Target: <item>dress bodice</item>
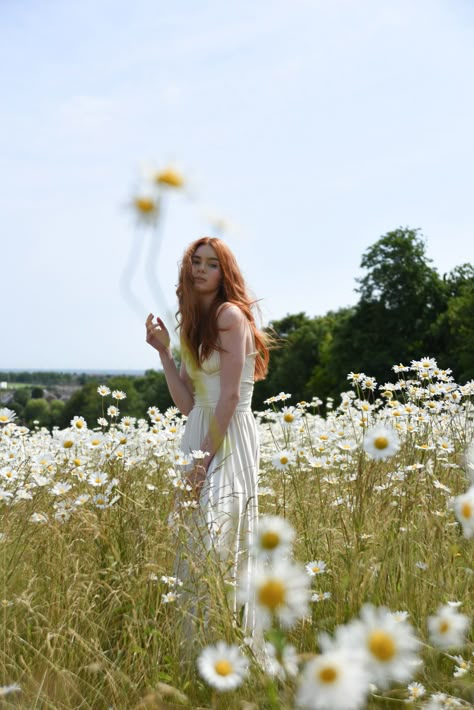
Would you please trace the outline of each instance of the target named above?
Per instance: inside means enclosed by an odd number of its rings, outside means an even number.
[[[219,351],[214,350],[208,358],[202,362],[200,367],[191,362],[189,358],[185,358],[185,363],[188,374],[192,381],[194,389],[194,407],[215,407],[220,397],[220,355]],[[247,410],[251,408],[251,403],[254,385],[255,360],[256,352],[248,354],[245,358],[240,384],[240,398],[236,411]]]

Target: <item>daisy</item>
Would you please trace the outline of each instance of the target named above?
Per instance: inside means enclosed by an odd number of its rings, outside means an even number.
[[[104,397],[110,394],[110,389],[105,385],[101,385],[97,387],[97,392],[100,396]]]
[[[294,463],[294,455],[292,451],[286,450],[280,450],[272,459],[272,465],[278,470],[283,471],[287,470],[290,465]]]
[[[331,599],[331,592],[313,592],[311,596],[311,601],[314,602],[319,602],[326,601],[330,599]]]
[[[473,484],[466,493],[456,497],[452,502],[453,509],[458,520],[462,526],[464,535],[466,538],[470,538],[474,537],[474,486]]]
[[[303,568],[295,563],[280,558],[270,566],[259,566],[240,588],[239,593],[240,600],[245,603],[255,599],[257,614],[257,622],[263,628],[269,628],[275,618],[284,628],[289,628],[295,624],[297,620],[305,616],[308,612],[309,592],[309,579]]]
[[[292,406],[288,407],[283,407],[280,413],[280,417],[281,417],[280,421],[284,427],[288,427],[292,425],[297,423],[301,418],[301,412],[296,409]]]
[[[466,660],[461,656],[458,655],[453,657],[457,665],[452,675],[457,678],[463,677],[465,675],[471,670],[471,662]]]
[[[443,605],[438,610],[437,614],[428,617],[427,622],[430,637],[430,641],[433,645],[443,649],[465,645],[465,637],[470,625],[470,621],[467,615],[459,613],[456,608],[448,605]]]
[[[87,424],[83,416],[75,416],[70,422],[70,426],[74,429],[78,430],[79,431],[87,429]]]
[[[70,491],[72,487],[70,483],[64,482],[58,482],[52,487],[51,492],[54,495],[64,495]]]
[[[327,570],[326,563],[321,560],[316,560],[318,561],[313,561],[307,564],[306,564],[305,568],[310,576],[313,577],[317,575],[325,573]]]
[[[185,183],[184,177],[175,167],[169,166],[160,171],[156,172],[153,178],[154,182],[158,185],[165,186],[173,188],[178,189],[183,187]]]
[[[157,200],[147,192],[142,192],[141,194],[137,194],[132,200],[130,205],[135,211],[139,222],[152,225],[156,223],[158,219],[160,211],[160,205],[159,200]]]
[[[367,671],[362,662],[345,649],[334,649],[317,656],[306,665],[300,677],[296,698],[296,707],[311,710],[357,710],[366,706],[366,700],[369,688],[369,679]]]
[[[124,400],[127,396],[125,392],[118,390],[113,390],[112,393],[112,398],[116,399],[117,400]]]
[[[288,677],[296,677],[298,673],[298,657],[297,652],[294,646],[290,644],[285,644],[281,653],[278,653],[274,645],[267,642],[265,645],[265,670],[270,676],[279,678],[280,680],[284,680]]]
[[[163,594],[161,598],[164,603],[172,603],[176,601],[181,595],[179,594],[174,591],[170,591],[164,594]]]
[[[208,646],[202,651],[197,660],[197,664],[200,675],[209,685],[219,691],[228,691],[233,690],[241,685],[246,675],[248,666],[247,662],[245,658],[238,647],[234,645],[229,645],[223,641],[219,641],[214,645]]]
[[[114,418],[119,416],[119,409],[113,405],[110,405],[107,409],[107,415],[113,418]]]
[[[399,682],[404,682],[412,678],[414,666],[418,659],[416,653],[420,643],[416,637],[410,624],[404,620],[396,620],[392,615],[389,610],[383,607],[377,608],[370,604],[365,604],[360,611],[361,620],[355,620],[348,625],[342,635],[344,641],[354,648],[359,648],[365,651],[371,681],[381,688],[386,688],[392,681]]]
[[[89,473],[88,482],[95,487],[101,486],[107,483],[108,479],[107,473],[97,471],[90,474]]]
[[[0,424],[7,424],[13,421],[16,417],[16,413],[12,410],[8,408],[0,408]]]
[[[409,694],[407,700],[408,704],[417,700],[421,697],[425,695],[426,691],[425,687],[421,683],[413,682],[408,685],[407,689]]]
[[[16,683],[12,684],[3,686],[0,686],[0,697],[4,697],[12,693],[21,691],[21,687],[17,684]]]
[[[470,443],[470,444],[464,453],[464,463],[467,471],[470,476],[472,482],[474,485],[474,441]]]
[[[257,553],[262,556],[267,557],[284,556],[290,553],[295,536],[295,532],[292,526],[284,519],[277,516],[268,515],[260,518],[259,521],[254,545]]]
[[[377,425],[365,433],[363,444],[364,450],[373,458],[377,460],[384,459],[397,453],[400,447],[400,441],[397,433],[393,428]]]
[[[102,494],[97,494],[99,495],[94,496],[93,501],[96,507],[100,509],[104,509],[108,507],[110,503],[108,498],[107,496]]]

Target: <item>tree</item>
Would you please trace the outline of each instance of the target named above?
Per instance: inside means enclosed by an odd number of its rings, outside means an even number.
[[[438,345],[433,328],[440,312],[446,308],[446,289],[436,270],[432,268],[425,252],[425,244],[417,229],[399,228],[383,236],[364,253],[360,266],[368,272],[358,280],[360,298],[351,315],[340,323],[334,334],[331,364],[334,379],[341,382],[350,370],[363,371],[385,381],[390,375],[390,367],[397,362],[406,362],[424,355],[436,355]]]
[[[136,378],[135,383],[136,390],[140,395],[142,403],[142,412],[140,416],[145,416],[147,409],[151,406],[157,406],[161,411],[165,411],[169,407],[173,405],[173,401],[169,393],[164,373],[161,371],[147,370],[144,376]]]
[[[328,344],[331,339],[331,330],[336,314],[328,314],[327,316],[310,318],[304,313],[299,313],[271,323],[269,330],[276,336],[277,344],[271,353],[269,372],[266,380],[257,383],[255,389],[254,406],[262,409],[264,400],[282,391],[292,394],[292,403],[304,400],[310,400],[314,394],[324,397],[332,391],[332,383],[322,376],[314,380],[316,370],[320,367],[320,375],[324,367]],[[312,389],[317,381],[318,391]]]
[[[470,281],[466,281],[460,289],[458,294],[449,300],[446,317],[453,355],[453,365],[455,369],[456,379],[462,382],[474,378],[474,277]]]
[[[48,401],[43,398],[37,398],[35,399],[30,399],[25,406],[23,412],[23,418],[27,426],[31,428],[34,424],[34,422],[38,422],[38,426],[43,427],[48,427],[50,424],[50,409]]]

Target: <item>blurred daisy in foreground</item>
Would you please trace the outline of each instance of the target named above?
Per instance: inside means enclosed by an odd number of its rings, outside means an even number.
[[[467,472],[470,476],[472,482],[474,485],[474,441],[472,441],[464,453],[464,462]]]
[[[155,225],[158,220],[160,212],[160,204],[159,199],[147,192],[143,192],[132,197],[131,206],[135,213],[139,222],[145,225]]]
[[[297,652],[294,646],[286,643],[280,655],[274,645],[270,643],[265,643],[265,670],[271,677],[278,677],[281,681],[289,677],[296,677],[298,673],[298,659]]]
[[[397,433],[393,428],[377,425],[366,432],[364,436],[363,445],[364,450],[374,459],[379,460],[387,458],[397,453],[400,447],[400,441]]]
[[[269,628],[275,620],[285,628],[289,628],[308,613],[309,587],[310,580],[302,567],[296,563],[281,559],[270,566],[259,566],[255,572],[245,580],[239,591],[239,598],[242,603],[249,602],[255,598],[257,623],[262,628]]]
[[[266,515],[259,519],[255,543],[255,550],[260,556],[273,558],[277,556],[285,556],[291,553],[292,546],[295,536],[295,532],[292,526],[284,519],[277,516]]]
[[[153,180],[157,185],[169,187],[177,189],[184,187],[185,181],[184,177],[174,166],[169,166],[161,170],[156,172],[153,176]]]
[[[2,686],[0,686],[0,697],[4,697],[12,693],[21,691],[21,687],[18,684],[14,683],[13,684]]]
[[[366,698],[369,687],[369,678],[366,669],[361,660],[356,658],[347,649],[334,649],[317,656],[306,665],[300,677],[299,685],[296,698],[296,706],[303,709],[314,710],[357,710],[366,706]]]
[[[218,641],[215,645],[208,646],[202,651],[197,660],[197,664],[200,675],[209,685],[219,691],[229,691],[239,687],[242,683],[247,673],[248,666],[247,661],[237,646],[233,645],[229,645],[222,641]]]
[[[427,622],[429,633],[430,641],[433,645],[444,649],[461,646],[465,644],[465,637],[470,625],[470,621],[467,615],[459,613],[456,607],[448,605],[443,605],[438,610],[437,614],[428,617]]]
[[[383,607],[377,608],[370,604],[366,604],[362,608],[360,614],[361,619],[352,621],[345,627],[339,628],[336,632],[336,639],[340,640],[345,647],[359,649],[365,653],[367,666],[371,681],[381,688],[387,688],[391,682],[405,682],[411,679],[418,661],[417,653],[420,643],[416,637],[410,624],[405,620],[396,619],[389,610]]]
[[[466,538],[470,538],[474,537],[474,486],[473,484],[466,493],[459,496],[453,499],[452,504],[456,517],[461,524],[463,529],[463,533]]]

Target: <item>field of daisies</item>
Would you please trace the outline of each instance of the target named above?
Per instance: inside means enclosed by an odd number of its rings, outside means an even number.
[[[137,708],[314,708],[318,710],[353,710],[384,707],[465,708],[474,706],[474,647],[471,623],[474,605],[474,381],[460,386],[429,357],[405,366],[394,366],[393,382],[379,384],[363,373],[351,373],[340,404],[318,401],[292,403],[291,394],[281,393],[267,401],[267,410],[256,413],[261,439],[258,530],[250,552],[255,562],[251,578],[237,579],[213,551],[198,553],[195,539],[197,504],[182,472],[187,462],[179,447],[185,419],[174,409],[162,412],[152,406],[142,420],[120,416],[120,402],[127,393],[98,387],[98,421],[75,417],[66,430],[27,429],[17,424],[13,411],[0,408],[0,550],[1,580],[0,707],[104,710]],[[176,577],[176,552],[189,550],[187,575]],[[253,625],[241,623],[249,608],[255,611]]]

